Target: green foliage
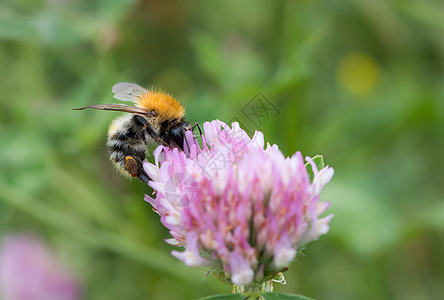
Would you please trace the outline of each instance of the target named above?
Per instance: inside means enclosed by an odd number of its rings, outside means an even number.
[[[206,297],[199,299],[200,300],[241,300],[245,299],[245,295],[241,294],[220,294],[222,295],[217,295]]]
[[[262,293],[260,294],[261,298],[258,299],[269,300],[311,300],[311,298],[308,298],[304,296],[280,293],[273,293],[270,292],[266,293]],[[256,299],[256,297],[250,297],[244,294],[226,294],[222,295],[218,295],[202,298],[198,300],[233,300],[252,299]]]
[[[265,1],[152,1],[144,0],[52,1],[7,0],[0,3],[0,232],[33,231],[42,235],[61,255],[83,280],[88,299],[191,299],[229,292],[230,287],[205,274],[207,270],[188,268],[168,254],[174,249],[162,241],[170,236],[142,196],[153,192],[141,183],[123,178],[111,168],[105,144],[107,126],[116,113],[95,111],[71,111],[74,107],[113,102],[110,90],[115,82],[128,81],[160,88],[173,94],[185,105],[189,121],[201,122],[217,118],[227,122],[237,119],[248,132],[263,131],[266,140],[277,144],[288,156],[299,150],[305,157],[321,153],[336,174],[321,196],[321,201],[332,201],[330,233],[307,247],[285,274],[287,285],[275,285],[275,291],[310,295],[316,299],[439,299],[444,293],[444,215],[442,178],[444,139],[444,81],[443,4],[438,1]],[[245,107],[260,90],[278,112],[259,118],[245,114]]]
[[[281,293],[262,293],[261,296],[262,296],[264,300],[311,300],[313,299],[304,296],[298,295],[287,294]]]

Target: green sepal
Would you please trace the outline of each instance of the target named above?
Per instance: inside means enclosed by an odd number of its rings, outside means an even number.
[[[262,293],[260,294],[263,299],[266,300],[312,300],[314,299],[310,298],[300,295],[296,295],[281,293],[274,293],[269,292],[265,293]]]
[[[317,155],[312,158],[314,162],[317,167],[318,171],[324,168],[325,166],[324,162],[323,157],[322,155]],[[306,168],[311,182],[313,181],[314,175],[314,173],[311,164],[307,162],[305,165]]]

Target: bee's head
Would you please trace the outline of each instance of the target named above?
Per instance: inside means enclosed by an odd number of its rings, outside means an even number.
[[[160,123],[160,127],[158,133],[159,137],[167,144],[171,147],[177,147],[183,150],[183,144],[185,136],[185,132],[188,126],[188,124],[183,118],[179,120],[165,120]]]
[[[187,124],[185,123],[178,125],[170,130],[171,139],[179,148],[183,150],[183,146],[185,135],[185,128]]]

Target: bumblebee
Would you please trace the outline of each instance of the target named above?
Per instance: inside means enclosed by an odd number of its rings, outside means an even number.
[[[183,149],[183,145],[186,131],[194,129],[198,124],[192,126],[185,120],[185,110],[181,104],[170,95],[160,92],[146,89],[134,83],[121,82],[116,84],[112,87],[114,98],[123,101],[132,101],[136,106],[121,104],[98,104],[74,109],[81,110],[88,108],[101,110],[118,111],[130,113],[116,118],[112,122],[109,128],[108,133],[107,145],[111,160],[114,165],[121,173],[129,175],[133,177],[138,177],[143,183],[147,183],[151,180],[143,168],[143,161],[145,158],[147,148],[147,144],[154,141],[161,145]]]

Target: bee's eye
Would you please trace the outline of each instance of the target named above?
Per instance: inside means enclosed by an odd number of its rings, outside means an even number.
[[[177,128],[173,128],[170,133],[171,135],[172,140],[182,149],[183,149],[184,133],[184,131],[182,127],[175,127]]]

